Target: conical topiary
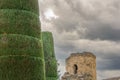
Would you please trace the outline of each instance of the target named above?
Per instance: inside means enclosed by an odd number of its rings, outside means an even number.
[[[53,37],[51,32],[42,32],[43,48],[44,52],[45,64],[46,76],[46,80],[57,80],[57,62],[55,56],[54,50],[54,46]]]
[[[0,80],[45,80],[45,72],[44,57],[42,49],[41,34],[40,26],[39,15],[38,0],[0,0]]]

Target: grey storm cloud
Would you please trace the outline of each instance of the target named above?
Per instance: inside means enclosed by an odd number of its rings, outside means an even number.
[[[119,28],[120,22],[119,23],[120,15],[120,7],[118,3],[120,2],[119,0],[110,0],[109,2],[106,0],[102,2],[103,1],[97,0],[89,0],[91,1],[85,0],[70,1],[68,0],[53,0],[47,1],[45,0],[46,4],[47,4],[45,8],[41,8],[41,13],[42,13],[50,6],[59,17],[59,19],[55,20],[53,20],[53,25],[56,30],[61,33],[62,31],[71,32],[75,31],[76,30],[78,34],[82,34],[82,30],[80,30],[81,27],[87,29],[86,31],[86,35],[81,36],[84,38],[93,39],[99,38],[100,39],[107,40],[105,39],[112,40],[120,40],[120,36],[118,35],[120,32],[120,26]],[[40,5],[42,6],[46,5],[44,4]],[[80,38],[82,37],[77,37]],[[86,3],[88,4],[85,4]]]
[[[89,39],[94,39],[98,38],[104,40],[108,40],[119,41],[120,39],[120,34],[119,36],[120,32],[120,29],[115,29],[113,25],[113,28],[112,25],[108,24],[101,24],[103,23],[99,24],[98,23],[97,27],[92,28],[94,27],[90,28],[89,29],[85,37]],[[97,25],[93,25],[91,26],[95,26]],[[89,24],[89,26],[90,26],[90,25]]]
[[[120,65],[117,64],[120,64],[119,59],[120,61],[119,57],[120,59],[120,56],[116,57],[115,55],[115,58],[108,58],[100,60],[97,62],[99,63],[97,69],[98,67],[98,69],[103,71],[104,70],[120,70]],[[100,66],[101,65],[103,66]]]
[[[42,29],[45,30],[52,31],[53,35],[54,35],[55,45],[55,50],[57,58],[57,59],[62,61],[70,55],[70,53],[77,52],[81,52],[86,51],[93,52],[97,57],[97,68],[98,72],[100,72],[102,70],[120,70],[120,61],[119,63],[120,56],[119,51],[120,53],[120,4],[120,0],[75,0],[40,0],[40,14],[42,26]],[[48,20],[44,14],[47,10],[48,9],[52,9],[53,11],[58,17],[57,19]],[[102,75],[104,75],[105,74],[98,73]],[[108,73],[108,76],[106,75],[108,78],[109,74]]]

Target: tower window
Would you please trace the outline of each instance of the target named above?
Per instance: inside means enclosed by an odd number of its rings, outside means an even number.
[[[74,74],[77,74],[78,67],[75,63],[74,68]]]

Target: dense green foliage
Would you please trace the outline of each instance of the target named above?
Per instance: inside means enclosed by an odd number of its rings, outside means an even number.
[[[0,35],[0,56],[5,55],[26,55],[38,57],[42,57],[43,58],[42,48],[42,44],[40,40],[36,38],[28,36],[26,36],[15,34],[2,34],[4,35]]]
[[[45,61],[46,76],[47,80],[57,80],[57,62],[55,57],[54,48],[53,37],[51,32],[42,32],[43,48],[44,52],[45,57],[44,55]]]
[[[46,80],[59,80],[55,77],[46,77]]]
[[[40,25],[39,16],[31,12],[20,10],[15,10],[5,9],[1,9],[0,12],[0,34],[6,33],[9,34],[21,34],[31,36],[40,38],[40,32],[41,34]]]
[[[46,76],[51,77],[57,77],[57,62],[55,58],[51,59],[53,58],[49,58],[45,60],[46,68],[45,66],[46,72]]]
[[[45,77],[45,66],[43,50],[43,44],[41,40],[41,28],[39,18],[39,13],[38,0],[0,0],[0,80],[46,80]]]
[[[44,68],[44,62],[43,62],[44,60],[38,57],[22,56],[1,56],[0,59],[0,80],[44,80],[43,74],[44,76],[44,70],[43,72]]]
[[[39,13],[38,0],[0,0],[0,9],[13,9],[24,10],[37,13],[38,15]]]
[[[52,57],[55,58],[54,48],[53,37],[51,32],[42,32],[42,37],[44,50],[44,54],[46,59],[48,59],[48,57]]]

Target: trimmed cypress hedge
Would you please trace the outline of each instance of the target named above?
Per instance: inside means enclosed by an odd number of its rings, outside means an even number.
[[[53,37],[51,32],[42,32],[42,35],[43,47],[44,54],[45,62],[46,76],[47,77],[52,77],[57,78],[57,62],[55,57],[54,48]],[[56,78],[56,80],[57,80],[57,79]]]
[[[10,48],[14,48],[14,49],[18,48],[23,49],[30,48],[37,49],[41,48],[41,45],[39,44],[41,44],[39,39],[32,37],[18,34],[1,34],[0,37],[0,48],[4,48],[4,46],[5,44],[5,47]]]
[[[15,9],[24,10],[36,13],[36,14],[40,14],[39,13],[38,0],[0,0],[0,9]]]
[[[41,49],[31,49],[33,48],[27,49],[19,49],[15,48],[17,49],[11,48],[6,48],[4,49],[0,49],[0,56],[13,55],[19,55],[23,56],[21,55],[29,56],[38,57],[42,57],[43,59],[43,54],[41,50],[43,49],[39,48]]]
[[[44,76],[45,72],[44,74],[44,60],[40,58],[36,57],[20,56],[4,56],[0,57],[0,80],[45,80],[43,76]]]
[[[58,78],[56,77],[46,77],[46,80],[58,80]]]
[[[39,17],[39,13],[38,0],[0,0],[0,80],[46,80],[45,77],[45,66],[43,50],[41,39],[41,31]]]
[[[57,63],[56,59],[53,58],[52,60],[52,58],[50,59],[45,60],[45,64],[46,68],[45,66],[46,74],[47,77],[52,77],[56,78],[57,76]]]
[[[0,11],[0,34],[6,33],[9,34],[21,34],[35,37],[40,38],[41,32],[39,17],[39,16],[31,12],[20,10],[16,10],[12,9],[14,10],[8,9],[3,9],[1,10]]]
[[[48,57],[52,57],[55,58],[54,48],[53,37],[51,32],[45,31],[46,32],[42,32],[42,35],[43,45],[45,58],[48,59]]]
[[[4,35],[0,35],[0,56],[5,55],[24,55],[35,56],[42,57],[43,58],[44,54],[43,56],[42,50],[43,46],[42,48],[42,42],[38,39],[33,37],[21,35],[15,34],[2,34]]]

